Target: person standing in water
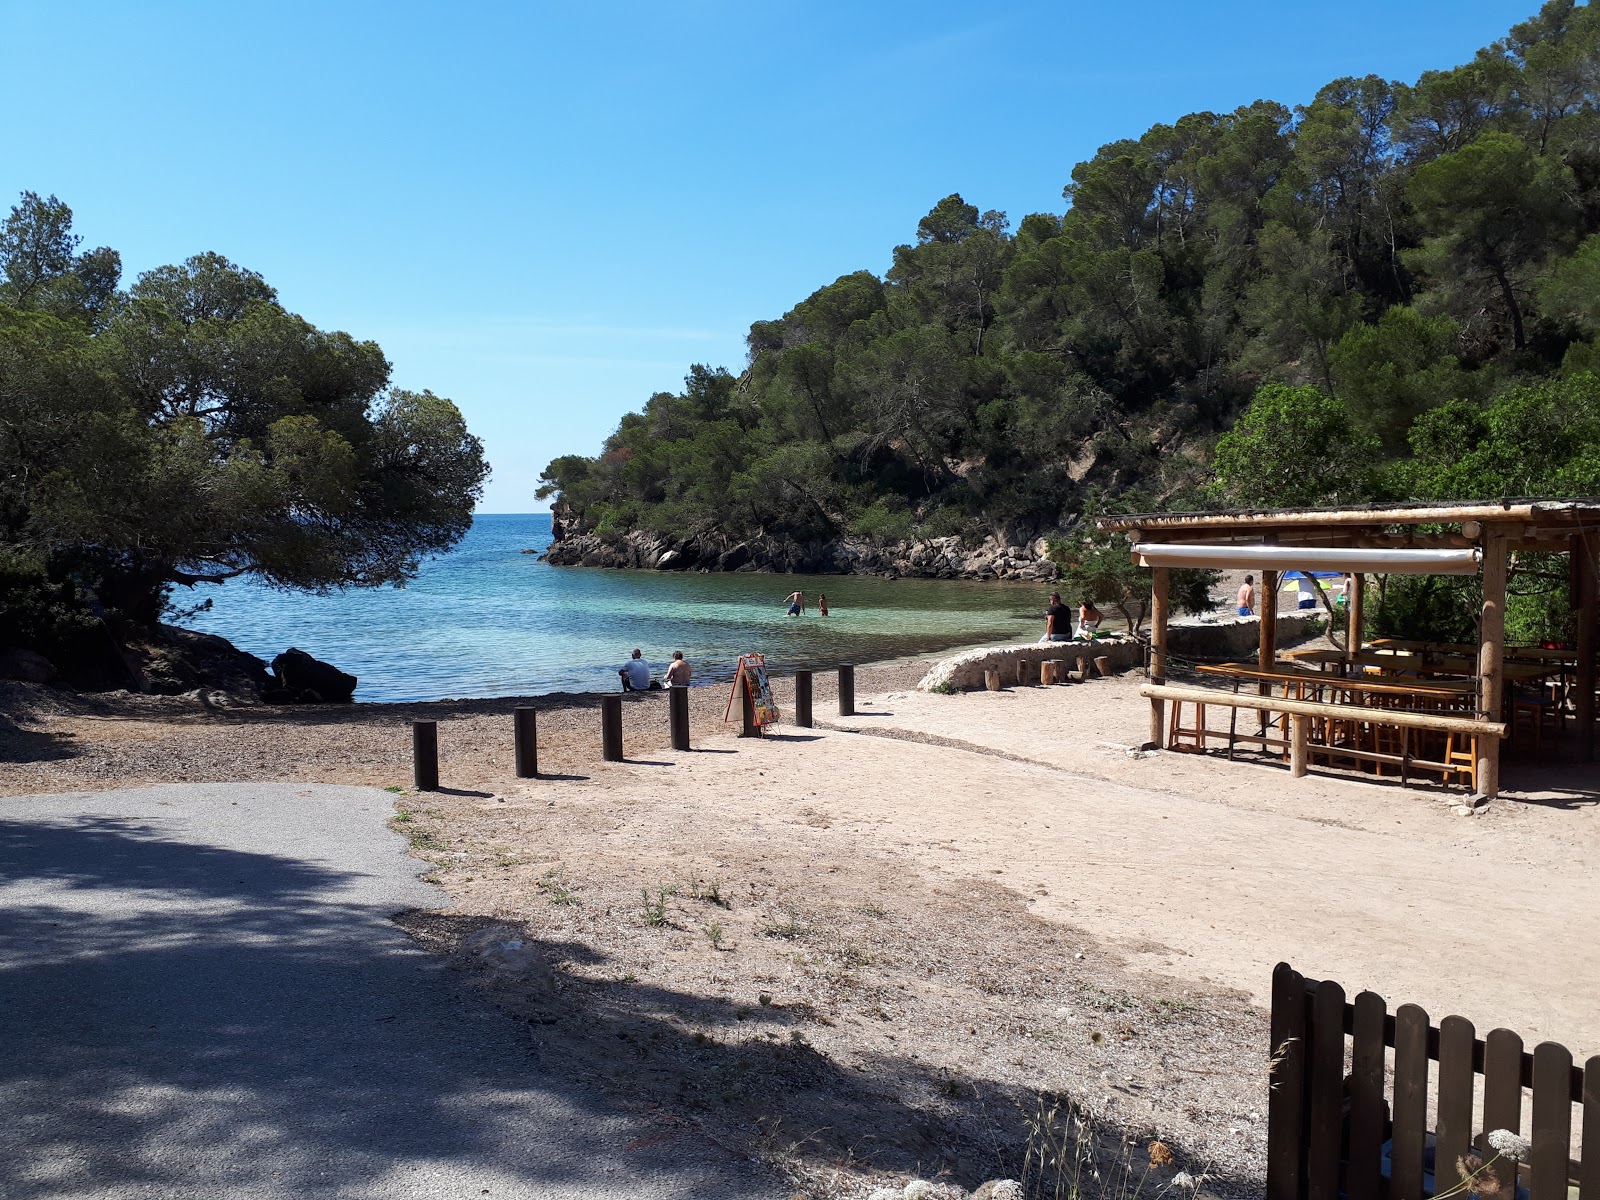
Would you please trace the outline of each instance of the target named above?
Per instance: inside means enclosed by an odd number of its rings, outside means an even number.
[[[801,591],[795,591],[785,598],[788,605],[787,615],[793,617],[803,615],[805,608],[805,593]]]
[[[828,602],[824,593],[819,593],[818,602],[818,606],[819,612],[822,617],[827,617],[829,614]]]

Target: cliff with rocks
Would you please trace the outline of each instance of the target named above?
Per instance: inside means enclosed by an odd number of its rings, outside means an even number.
[[[542,557],[553,565],[643,569],[667,571],[720,571],[956,579],[1052,580],[1057,575],[1043,539],[1013,545],[991,536],[975,545],[953,536],[882,544],[850,535],[833,541],[808,543],[779,537],[745,539],[683,538],[640,532],[609,536],[569,532],[555,524],[556,539]]]

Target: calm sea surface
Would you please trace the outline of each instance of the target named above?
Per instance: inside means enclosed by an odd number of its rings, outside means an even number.
[[[616,689],[616,670],[636,645],[659,673],[674,650],[682,650],[694,667],[696,683],[730,679],[739,653],[759,651],[776,671],[888,658],[977,642],[1036,634],[1047,591],[1042,585],[761,574],[709,574],[552,567],[522,550],[543,550],[550,541],[550,515],[480,515],[455,551],[424,564],[418,577],[404,588],[361,589],[324,596],[283,593],[239,579],[197,595],[215,597],[214,608],[189,620],[190,627],[221,635],[267,660],[293,645],[359,676],[358,701],[403,701]],[[819,589],[827,593],[832,616],[786,617],[782,598],[800,588],[813,602]]]

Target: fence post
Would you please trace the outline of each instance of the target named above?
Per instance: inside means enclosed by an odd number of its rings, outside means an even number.
[[[853,716],[855,712],[854,679],[854,664],[841,664],[838,668],[838,697],[839,715],[844,716]]]
[[[1307,1022],[1303,977],[1284,962],[1274,969],[1272,984],[1268,1118],[1267,1200],[1300,1200],[1303,1189],[1302,1139]]]
[[[674,685],[668,688],[669,712],[669,720],[672,746],[675,751],[690,751],[690,737],[688,688],[680,685]]]
[[[601,697],[602,742],[602,756],[604,761],[618,762],[623,761],[622,718],[622,697],[618,695],[608,695]]]
[[[813,728],[813,672],[809,670],[797,670],[795,674],[795,723],[798,728]]]
[[[437,723],[433,721],[413,721],[412,728],[414,771],[414,789],[418,791],[439,791],[437,739]]]
[[[538,773],[536,711],[533,707],[518,706],[514,710],[514,752],[516,776],[520,778],[536,778]]]

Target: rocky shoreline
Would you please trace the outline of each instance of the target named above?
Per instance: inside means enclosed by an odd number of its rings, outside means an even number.
[[[607,536],[591,533],[565,533],[557,526],[557,538],[541,557],[553,565],[676,571],[717,571],[956,579],[1046,581],[1057,577],[1043,537],[1027,542],[1008,542],[991,535],[974,547],[956,536],[886,544],[849,536],[829,542],[802,543],[780,537],[732,541],[712,537],[682,538],[639,532]]]

